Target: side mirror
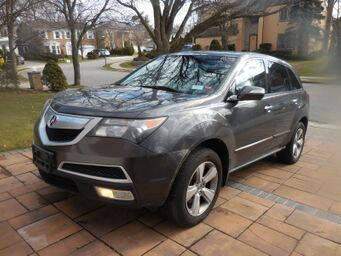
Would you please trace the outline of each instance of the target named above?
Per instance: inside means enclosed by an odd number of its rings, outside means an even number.
[[[265,96],[265,92],[266,93],[264,88],[253,86],[246,86],[237,94],[239,95],[233,95],[227,99],[230,102],[244,101],[251,100],[260,100]]]

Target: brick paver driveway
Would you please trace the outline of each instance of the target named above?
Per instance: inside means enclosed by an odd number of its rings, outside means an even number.
[[[163,220],[159,213],[151,213],[145,210],[137,210],[118,208],[91,201],[78,195],[73,195],[46,184],[40,180],[37,170],[31,162],[31,153],[27,151],[9,153],[0,157],[0,255],[59,255],[162,255],[275,255],[315,256],[341,255],[341,177],[340,156],[336,138],[331,139],[330,131],[311,128],[302,160],[294,166],[285,166],[270,160],[260,162],[232,175],[230,185],[223,188],[214,210],[203,223],[189,229],[178,228],[171,223]]]

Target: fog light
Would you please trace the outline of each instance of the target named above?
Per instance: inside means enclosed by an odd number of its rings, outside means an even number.
[[[97,191],[98,196],[102,197],[107,198],[118,200],[130,201],[134,200],[134,197],[131,191],[117,190],[105,188],[99,187],[95,187],[96,193]]]

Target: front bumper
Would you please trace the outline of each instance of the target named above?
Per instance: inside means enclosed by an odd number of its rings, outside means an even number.
[[[167,198],[173,181],[184,155],[184,151],[170,152],[166,149],[155,153],[153,149],[157,143],[153,142],[143,146],[125,139],[115,138],[90,136],[92,129],[100,122],[102,118],[61,114],[46,106],[40,119],[35,126],[34,137],[34,146],[48,152],[52,152],[53,158],[48,165],[49,169],[39,167],[39,162],[36,163],[45,181],[53,185],[84,194],[87,197],[119,204],[141,207],[150,206],[161,206]],[[127,201],[107,199],[99,196],[96,191],[96,187],[127,191],[133,194],[134,200]],[[108,178],[99,173],[96,166],[118,167],[124,172],[124,179]],[[90,165],[92,168],[65,170],[63,163],[74,164]]]
[[[121,205],[140,207],[151,206],[161,206],[166,200],[178,167],[182,154],[178,152],[160,154],[156,154],[145,148],[129,141],[122,139],[86,136],[76,144],[64,146],[48,146],[44,145],[37,135],[38,131],[36,129],[35,145],[43,149],[54,153],[55,159],[55,164],[51,171],[48,173],[41,170],[42,176],[47,183],[75,192],[80,193],[90,198]],[[105,166],[117,166],[122,168],[127,175],[128,180],[108,180],[90,175],[80,175],[76,173],[68,172],[63,171],[61,167],[64,162],[71,163],[76,163]],[[118,190],[129,191],[134,195],[134,200],[130,201],[116,200],[108,199],[98,196],[95,187],[108,188]]]

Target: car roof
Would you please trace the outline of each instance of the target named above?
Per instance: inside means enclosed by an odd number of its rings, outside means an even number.
[[[278,58],[272,56],[259,53],[251,52],[244,52],[224,51],[183,51],[179,52],[173,53],[167,55],[174,56],[223,56],[234,57],[240,59],[245,58],[245,59],[253,57],[257,57],[260,58],[279,63],[291,68],[292,69],[294,69],[293,66],[286,62]]]

